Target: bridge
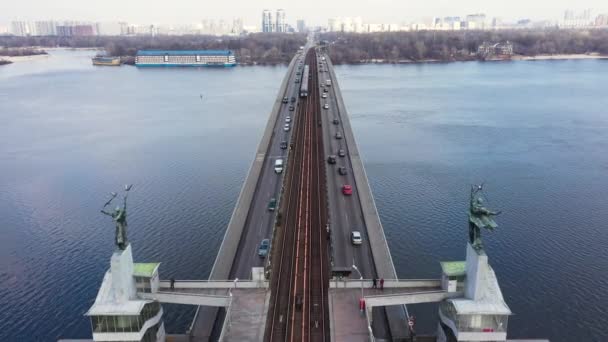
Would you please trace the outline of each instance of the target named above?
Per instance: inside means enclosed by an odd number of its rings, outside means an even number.
[[[407,304],[440,302],[437,341],[471,340],[482,341],[506,340],[507,318],[511,313],[503,298],[495,275],[483,250],[467,244],[466,261],[441,262],[442,274],[436,279],[398,279],[331,60],[325,52],[310,41],[290,62],[253,161],[240,193],[209,278],[205,280],[159,280],[158,263],[133,264],[130,244],[124,251],[114,251],[110,270],[105,277],[97,298],[88,315],[92,317],[94,340],[144,340],[154,330],[158,340],[165,337],[161,311],[141,310],[156,302],[198,306],[187,333],[166,337],[172,341],[410,341],[414,323],[407,310]],[[143,329],[129,318],[110,322],[104,316],[118,314],[149,318]]]

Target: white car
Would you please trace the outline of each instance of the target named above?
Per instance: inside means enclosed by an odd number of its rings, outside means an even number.
[[[362,237],[360,232],[358,231],[354,231],[352,232],[351,233],[351,241],[353,245],[361,245],[362,243]]]
[[[327,93],[323,93],[322,96],[322,98],[327,98]]]
[[[324,104],[323,108],[325,109],[329,109],[329,104],[325,103],[327,104]]]
[[[290,125],[289,124],[285,124],[284,127],[284,131],[289,131],[290,129]]]
[[[288,123],[292,122],[291,121],[291,117],[289,116],[288,116],[285,118],[285,122]]]

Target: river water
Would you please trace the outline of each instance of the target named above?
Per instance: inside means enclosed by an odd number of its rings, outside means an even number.
[[[286,67],[240,67],[228,69],[175,69],[97,68],[90,65],[91,51],[54,50],[49,57],[0,67],[0,322],[0,341],[55,341],[58,337],[89,338],[91,325],[83,315],[92,303],[112,253],[114,227],[99,211],[111,191],[118,191],[125,182],[135,184],[130,197],[129,235],[136,261],[161,261],[161,278],[198,279],[207,278]],[[439,261],[464,259],[467,231],[466,210],[470,183],[484,182],[489,207],[502,210],[496,232],[483,234],[486,249],[513,315],[509,322],[509,337],[545,337],[555,341],[607,341],[608,306],[608,229],[608,98],[605,87],[608,61],[585,60],[490,63],[465,63],[392,66],[339,66],[336,71],[400,278],[437,278],[440,272]],[[183,332],[193,309],[166,305],[168,332]],[[422,332],[433,332],[434,306],[412,306]]]

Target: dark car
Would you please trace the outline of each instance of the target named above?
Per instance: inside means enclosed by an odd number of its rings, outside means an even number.
[[[296,98],[295,97],[291,97],[291,101],[293,104],[296,100]]]
[[[270,242],[269,239],[263,239],[261,243],[258,252],[259,257],[263,258],[267,256],[268,254]]]
[[[339,167],[338,171],[340,175],[347,175],[347,171],[346,167]]]
[[[271,198],[268,205],[268,209],[269,211],[273,211],[275,210],[277,205],[277,201],[276,198]]]
[[[334,122],[332,123],[336,125],[339,124],[339,120],[336,118],[334,118],[332,122]]]
[[[338,154],[339,157],[345,157],[345,150],[343,149],[339,149]]]
[[[327,162],[330,164],[335,164],[336,162],[336,157],[334,155],[330,155],[329,157],[328,155]]]
[[[296,108],[292,105],[289,106],[289,111],[294,111],[295,109]]]
[[[324,93],[327,93],[328,91],[327,87],[326,89],[325,87],[323,90]]]
[[[336,132],[335,137],[337,139],[342,139],[342,134],[340,132]]]
[[[286,141],[282,141],[280,144],[280,148],[283,149],[287,149],[288,144],[287,143]]]
[[[282,103],[286,104],[287,102],[288,104],[288,98],[286,97],[284,97],[282,101]]]

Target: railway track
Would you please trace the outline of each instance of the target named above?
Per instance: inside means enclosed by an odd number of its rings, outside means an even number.
[[[327,309],[328,267],[326,225],[327,221],[326,184],[325,179],[321,116],[317,62],[315,51],[311,48],[304,62],[310,66],[309,95],[300,102],[294,122],[293,143],[288,163],[284,199],[282,207],[283,219],[273,242],[271,286],[271,297],[265,336],[265,341],[322,341],[329,340],[329,321]]]

